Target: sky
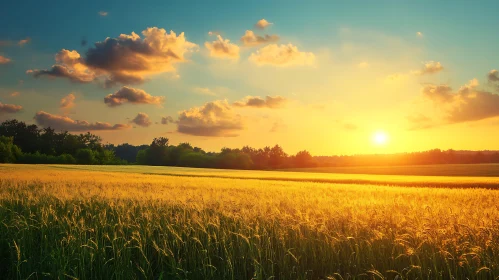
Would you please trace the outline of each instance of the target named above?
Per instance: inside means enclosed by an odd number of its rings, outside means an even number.
[[[306,149],[314,155],[338,155],[409,152],[433,149],[499,150],[499,70],[498,1],[492,1],[339,1],[148,1],[140,4],[135,1],[58,1],[8,1],[0,11],[0,121],[13,119],[75,133],[91,132],[100,136],[105,143],[149,144],[156,137],[168,137],[172,144],[187,142],[209,151],[217,151],[224,147],[237,148],[247,145],[258,148],[279,144],[290,154]]]

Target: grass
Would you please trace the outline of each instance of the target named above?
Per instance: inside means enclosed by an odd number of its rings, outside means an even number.
[[[347,175],[241,171],[229,171],[148,167],[41,166],[0,165],[0,278],[5,279],[336,279],[488,279],[499,278],[499,191],[492,189],[459,188],[454,184],[479,180],[496,183],[495,178],[437,177],[406,177],[414,183],[412,187],[382,186],[383,179],[395,183],[403,180],[403,176],[366,177],[381,184],[341,184],[326,180],[348,180]],[[431,188],[424,185],[428,180],[444,184],[447,178],[452,188]],[[354,175],[355,180],[361,180],[362,175]]]

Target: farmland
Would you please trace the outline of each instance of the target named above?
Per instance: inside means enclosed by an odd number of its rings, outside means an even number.
[[[499,164],[439,164],[437,165],[411,165],[389,166],[362,166],[340,167],[329,167],[307,168],[298,168],[288,169],[285,171],[304,172],[336,173],[359,174],[397,175],[436,176],[457,176],[486,177],[499,176]]]
[[[0,275],[15,279],[267,279],[434,279],[495,279],[499,275],[499,178],[472,173],[467,176],[420,176],[226,170],[134,166],[0,165]]]

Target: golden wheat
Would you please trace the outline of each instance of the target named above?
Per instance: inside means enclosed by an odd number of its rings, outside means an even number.
[[[379,278],[424,279],[494,279],[499,273],[499,192],[491,189],[407,187],[272,180],[257,180],[257,171],[245,179],[184,176],[189,173],[173,175],[149,175],[136,173],[108,172],[41,166],[23,166],[3,165],[0,169],[0,261],[0,273],[11,278],[138,279],[375,279]],[[142,167],[142,173],[148,173],[149,167]],[[267,172],[260,172],[262,177],[269,176]]]

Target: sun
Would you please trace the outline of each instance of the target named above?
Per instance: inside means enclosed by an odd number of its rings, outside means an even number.
[[[385,145],[388,143],[389,139],[388,134],[382,131],[378,131],[373,134],[372,140],[374,144],[380,146]]]

